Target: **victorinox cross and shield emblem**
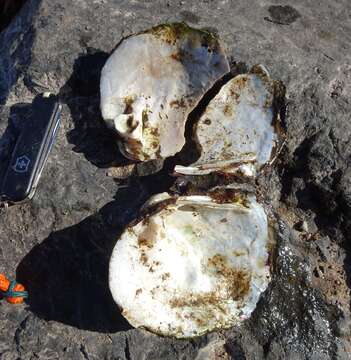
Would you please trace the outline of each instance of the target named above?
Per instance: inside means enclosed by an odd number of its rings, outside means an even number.
[[[18,173],[24,173],[28,171],[29,163],[30,165],[30,160],[26,155],[22,155],[16,159],[16,162],[14,166],[13,167],[14,171]]]

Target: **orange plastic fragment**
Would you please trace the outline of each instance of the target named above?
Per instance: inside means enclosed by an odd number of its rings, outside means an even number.
[[[10,283],[4,275],[0,273],[0,290],[4,292],[6,292],[10,284]]]
[[[5,292],[9,289],[10,283],[10,282],[6,277],[5,275],[0,273],[0,291]],[[6,297],[6,301],[9,303],[14,304],[19,304],[23,303],[24,299],[23,297]],[[23,285],[21,284],[16,284],[13,290],[16,291],[25,291],[25,289]]]

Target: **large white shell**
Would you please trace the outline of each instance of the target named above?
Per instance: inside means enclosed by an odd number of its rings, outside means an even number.
[[[220,78],[229,71],[229,64],[217,39],[207,32],[193,29],[184,24],[169,24],[156,27],[150,30],[124,39],[112,54],[106,63],[102,71],[100,84],[102,116],[109,125],[116,129],[121,138],[120,147],[125,156],[137,160],[145,160],[169,157],[180,151],[185,142],[184,135],[185,123],[188,115],[193,109],[207,90]]]
[[[194,131],[194,137],[201,150],[200,158],[195,163],[188,167],[176,166],[175,171],[179,173],[190,175],[202,175],[214,172],[231,173],[241,173],[246,176],[254,176],[259,169],[271,159],[273,149],[277,141],[277,135],[275,131],[273,106],[274,96],[274,82],[262,66],[255,66],[255,72],[236,76],[226,84],[212,100],[199,120]]]
[[[181,338],[196,336],[218,328],[225,328],[239,323],[250,315],[255,308],[261,293],[266,289],[270,279],[268,261],[269,235],[267,217],[261,205],[251,196],[221,190],[212,192],[212,196],[189,196],[166,200],[167,196],[161,194],[148,205],[153,205],[161,199],[164,206],[157,212],[134,225],[127,228],[114,248],[110,262],[109,284],[114,300],[123,309],[122,313],[133,326],[142,327],[159,334]]]

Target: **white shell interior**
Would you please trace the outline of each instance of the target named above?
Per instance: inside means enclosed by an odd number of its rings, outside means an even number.
[[[269,265],[267,267],[269,236],[267,217],[262,207],[254,197],[242,194],[228,203],[217,203],[215,198],[207,196],[190,196],[177,198],[157,212],[134,225],[127,228],[114,248],[110,262],[109,283],[114,300],[123,309],[122,313],[134,327],[142,327],[159,334],[181,338],[196,336],[218,328],[228,327],[239,323],[250,315],[254,309],[261,293],[266,289],[270,279]],[[149,205],[164,200],[168,196],[159,196],[154,200],[150,200]]]
[[[272,151],[276,142],[277,138],[273,124],[273,103],[274,97],[273,86],[274,82],[269,77],[267,72],[262,66],[258,66],[259,71],[237,76],[224,85],[219,92],[210,102],[197,124],[194,131],[194,137],[201,150],[201,156],[195,163],[188,167],[176,166],[175,171],[182,174],[193,175],[202,175],[214,172],[233,173],[241,173],[246,176],[255,176],[256,172],[271,159]]]
[[[106,122],[117,131],[121,139],[119,145],[123,154],[129,158],[142,161],[152,159],[169,157],[180,151],[185,142],[184,135],[185,123],[189,114],[197,104],[205,92],[220,78],[229,71],[229,64],[217,39],[205,31],[193,29],[184,24],[161,25],[146,32],[131,36],[123,40],[109,58],[102,70],[100,86],[102,115]]]

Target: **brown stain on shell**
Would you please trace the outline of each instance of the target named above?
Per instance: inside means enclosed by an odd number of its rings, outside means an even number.
[[[147,218],[143,220],[143,226],[144,224],[143,231],[139,234],[138,239],[138,245],[141,250],[145,250],[153,248],[154,245],[157,240],[158,234],[158,227],[156,223],[151,219]]]
[[[137,296],[142,293],[142,289],[140,288],[136,290],[135,296]]]
[[[135,159],[139,159],[140,157],[145,155],[147,160],[148,157],[147,154],[143,154],[142,147],[143,149],[143,146],[140,140],[127,137],[129,138],[124,138],[124,142],[122,145],[126,147],[128,149],[128,153],[132,155]]]
[[[235,250],[231,253],[236,257],[238,257],[248,255],[248,252],[246,251]]]
[[[208,313],[205,321],[208,321],[208,318],[212,318],[210,309],[218,308],[221,312],[226,313],[221,304],[226,301],[230,300],[239,301],[243,301],[244,297],[249,293],[251,280],[251,273],[244,269],[238,269],[230,267],[225,256],[217,253],[216,255],[208,259],[206,266],[210,270],[215,272],[218,277],[219,275],[222,279],[217,289],[209,292],[198,293],[188,292],[182,296],[172,298],[168,304],[173,308],[182,308],[186,307],[199,308],[207,308],[209,312]],[[221,295],[221,288],[225,290],[226,294],[225,296]]]
[[[170,106],[176,108],[186,108],[187,106],[186,102],[184,98],[180,99],[174,100],[170,102]]]
[[[232,105],[233,104],[227,103],[226,103],[223,110],[224,114],[228,117],[232,117],[234,113],[234,111]]]
[[[248,293],[250,289],[251,277],[251,273],[244,269],[237,269],[233,268],[228,264],[228,260],[223,254],[217,254],[208,260],[208,267],[214,270],[217,275],[221,275],[224,279],[223,280],[228,294],[230,299],[237,301],[244,298]]]
[[[176,61],[181,61],[181,57],[179,53],[174,53],[170,55],[171,58]]]
[[[242,91],[248,86],[249,78],[248,79],[247,75],[239,75],[238,77],[234,78],[234,80],[230,87],[229,92],[231,96],[236,97],[236,95]]]
[[[143,133],[143,137],[148,140],[147,141],[150,145],[153,150],[157,150],[155,154],[159,154],[160,150],[160,134],[159,129],[150,125],[149,116],[150,115],[148,115],[150,111],[148,109],[144,109],[142,112],[142,119]]]
[[[151,218],[147,216],[142,221],[143,228],[137,238],[137,246],[140,252],[139,260],[141,264],[148,268],[148,271],[152,273],[154,272],[156,267],[160,265],[159,261],[155,260],[151,262],[148,255],[148,251],[153,248],[159,236],[159,228],[155,222]]]
[[[220,301],[221,300],[216,291],[211,291],[213,292],[208,292],[201,294],[187,293],[185,296],[181,297],[176,297],[170,300],[169,304],[173,308],[194,307],[198,307],[210,305],[216,305],[218,301]]]
[[[133,106],[132,106],[134,102],[134,96],[127,96],[123,99],[125,104],[124,114],[131,114],[133,111]]]
[[[142,112],[142,123],[143,127],[147,127],[149,122],[148,111],[149,110],[145,109]]]
[[[148,258],[146,254],[145,250],[141,250],[140,258],[139,259],[141,263],[145,266],[148,266]]]
[[[252,106],[257,106],[258,104],[257,94],[256,91],[253,91],[250,85],[251,80],[250,76],[257,76],[261,80],[264,87],[267,92],[263,106],[266,110],[267,109],[271,108],[273,103],[275,91],[275,82],[263,71],[261,67],[257,65],[252,68],[249,74],[239,76],[235,78],[229,90],[230,95],[237,103],[239,100],[240,94],[247,90],[249,95],[252,97]]]
[[[127,124],[128,129],[127,133],[132,133],[137,127],[139,123],[138,121],[134,119],[133,115],[129,115],[127,119],[126,126]]]
[[[168,272],[161,275],[162,282],[163,281],[164,281],[168,279],[169,277],[170,279],[170,273]]]

